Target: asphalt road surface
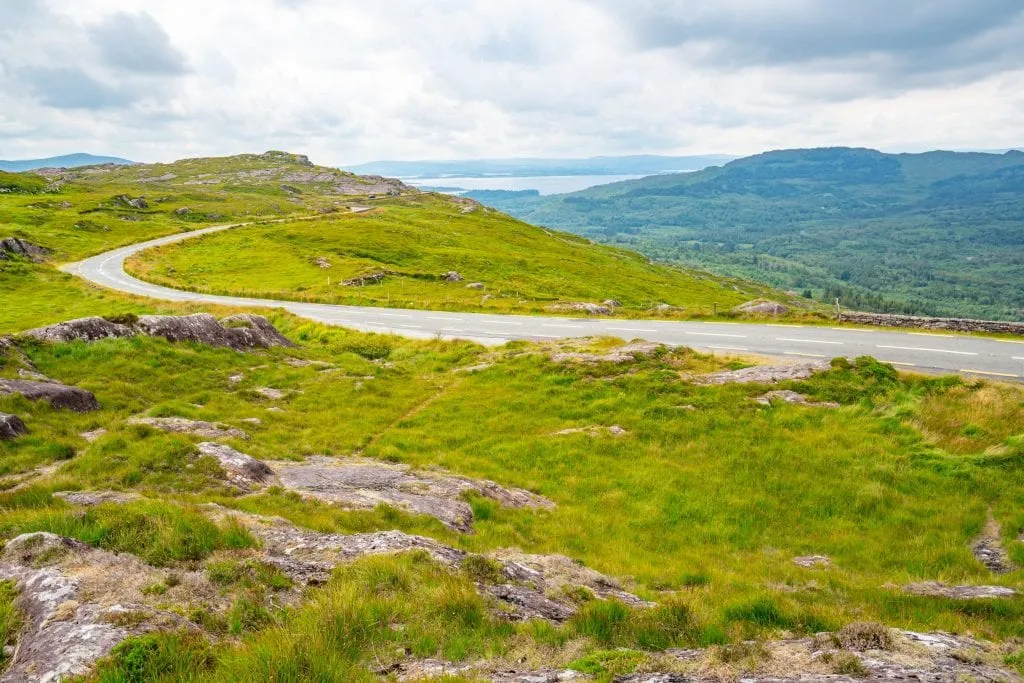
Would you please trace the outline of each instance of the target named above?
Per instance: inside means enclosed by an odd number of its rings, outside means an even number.
[[[128,246],[63,266],[62,270],[108,288],[161,300],[197,302],[242,307],[275,307],[318,322],[368,331],[422,338],[440,337],[469,339],[486,344],[499,344],[516,339],[539,340],[598,335],[616,336],[626,339],[642,339],[724,353],[764,355],[795,359],[872,356],[904,369],[926,372],[950,372],[1016,381],[1024,380],[1024,340],[997,339],[975,336],[860,328],[750,323],[688,322],[602,318],[575,318],[458,313],[322,304],[200,294],[149,284],[125,274],[123,266],[126,257],[149,248],[247,224],[232,224],[182,233]]]

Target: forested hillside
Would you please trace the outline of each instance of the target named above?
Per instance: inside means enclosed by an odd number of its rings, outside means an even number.
[[[753,279],[829,301],[839,296],[847,307],[879,311],[1024,320],[1024,212],[1024,153],[1013,151],[1003,154],[937,152],[892,155],[866,149],[829,148],[769,152],[690,174],[662,175],[602,186],[567,195],[539,197],[529,193],[469,193],[473,197],[530,222],[573,231],[601,241],[633,247],[653,257]]]

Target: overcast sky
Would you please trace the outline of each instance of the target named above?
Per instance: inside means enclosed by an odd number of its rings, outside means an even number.
[[[1018,0],[428,0],[0,0],[0,158],[29,158],[83,151],[149,161],[278,149],[306,153],[321,164],[345,164],[371,160],[652,153],[753,153],[773,148],[852,144],[894,150],[1010,148],[1024,144],[1024,2]]]

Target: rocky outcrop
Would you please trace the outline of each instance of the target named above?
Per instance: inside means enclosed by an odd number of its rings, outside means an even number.
[[[334,567],[365,556],[413,551],[425,552],[438,562],[452,570],[464,569],[473,577],[480,592],[498,601],[502,616],[516,620],[538,618],[561,622],[572,616],[579,607],[570,596],[579,591],[586,591],[591,599],[616,599],[633,606],[644,607],[652,605],[621,589],[613,579],[583,567],[563,556],[526,555],[516,551],[506,551],[489,557],[467,553],[442,544],[432,539],[396,531],[387,531],[349,535],[317,532],[299,528],[284,519],[250,514],[208,504],[212,518],[220,522],[231,520],[244,526],[261,542],[260,560],[278,568],[300,584],[318,584],[327,581]]]
[[[466,288],[476,290],[483,290],[485,287],[483,283],[479,282],[474,282],[466,285]]]
[[[135,198],[133,198],[128,195],[120,195],[115,199],[126,207],[137,209],[148,209],[149,207],[148,201],[142,196]]]
[[[1008,553],[1002,544],[1002,529],[997,520],[990,515],[982,532],[972,543],[972,551],[976,558],[992,572],[996,574],[1005,574],[1016,570],[1016,566],[1010,558]]]
[[[202,442],[196,446],[200,454],[216,459],[227,476],[229,482],[241,490],[248,491],[270,481],[274,476],[273,470],[263,462],[225,445],[209,442]]]
[[[735,312],[756,315],[783,315],[790,312],[790,308],[778,302],[765,299],[757,299],[737,306],[733,309]]]
[[[17,256],[22,257],[34,262],[41,262],[51,252],[50,250],[19,238],[10,237],[0,239],[0,260],[6,259],[12,256]]]
[[[731,665],[722,662],[722,647],[700,650],[668,650],[658,658],[669,672],[636,673],[616,678],[617,683],[707,683],[724,680],[740,680],[744,683],[862,683],[866,681],[910,681],[938,683],[955,683],[961,681],[1020,683],[1021,677],[1004,663],[1005,652],[997,645],[965,636],[893,630],[877,627],[888,632],[890,640],[881,647],[876,642],[864,649],[846,646],[842,633],[823,633],[810,638],[770,641],[760,644],[747,643],[725,647],[737,650],[742,655],[745,647],[751,655]]]
[[[808,568],[812,568],[818,566],[826,567],[831,565],[831,561],[829,557],[822,555],[810,555],[808,556],[800,556],[792,558],[793,563],[801,567]]]
[[[243,351],[260,348],[283,347],[295,347],[293,343],[281,334],[265,317],[252,314],[239,314],[223,318],[219,321],[210,314],[201,313],[183,316],[146,315],[120,324],[98,317],[81,318],[27,331],[23,335],[45,342],[95,341],[100,339],[128,337],[138,333],[165,338],[172,342],[191,342]]]
[[[610,315],[612,312],[612,307],[600,304],[588,302],[569,303],[555,304],[547,307],[547,310],[553,312],[582,312],[591,315]]]
[[[172,213],[176,216],[185,216],[191,214],[191,209],[188,207],[181,207],[176,209]]]
[[[579,352],[558,352],[551,355],[551,360],[557,363],[581,363],[586,364],[609,363],[620,364],[634,362],[644,357],[649,356],[667,348],[664,344],[644,341],[635,341],[630,343],[601,353]]]
[[[904,587],[905,592],[918,595],[947,598],[961,600],[1011,598],[1018,594],[1016,590],[1007,587],[986,585],[962,585],[952,586],[938,581],[930,581],[910,584]]]
[[[241,430],[224,424],[176,417],[135,417],[128,420],[128,424],[145,425],[165,432],[187,434],[209,439],[224,439],[228,438],[249,439],[248,435]]]
[[[811,407],[840,408],[840,404],[833,402],[816,402],[810,401],[803,395],[790,390],[776,390],[764,394],[754,399],[758,403],[769,406],[776,402],[781,402],[794,405],[799,405]]]
[[[90,507],[103,504],[122,504],[132,502],[141,499],[140,495],[132,492],[114,491],[60,491],[53,493],[54,497],[61,499],[70,504],[85,507]]]
[[[340,283],[343,286],[357,287],[378,284],[383,281],[386,276],[392,274],[388,271],[381,271],[345,280]]]
[[[602,426],[593,425],[592,426],[577,428],[568,428],[555,432],[553,436],[560,436],[582,434],[591,437],[597,437],[605,435],[609,435],[615,437],[620,437],[628,434],[627,430],[618,425]]]
[[[284,346],[289,348],[295,345],[286,338],[263,317],[251,314],[241,314],[228,317],[219,321],[210,314],[201,313],[185,316],[140,316],[134,328],[148,335],[164,337],[172,342],[192,342],[211,346],[231,348],[238,351]]]
[[[135,334],[131,327],[109,321],[100,317],[87,317],[72,320],[44,327],[37,328],[24,332],[23,336],[46,342],[68,342],[80,340],[90,342],[102,339],[130,337]]]
[[[46,400],[53,408],[70,410],[76,412],[87,412],[100,409],[99,403],[92,393],[76,387],[72,387],[56,382],[0,379],[0,395],[19,394],[30,400]]]
[[[10,414],[0,412],[0,440],[11,440],[28,433],[27,428],[22,420],[17,416]]]
[[[991,321],[968,319],[927,317],[904,315],[857,312],[842,312],[839,317],[839,321],[878,326],[928,329],[969,332],[1000,333],[1016,335],[1024,335],[1024,322]]]
[[[438,276],[443,280],[447,282],[459,282],[463,279],[461,275],[456,271],[449,271]]]
[[[735,383],[763,383],[767,384],[790,380],[799,380],[806,379],[817,373],[827,371],[831,367],[829,362],[824,360],[804,363],[776,366],[757,366],[731,371],[722,372],[706,376],[700,380],[700,384],[711,385],[719,385]]]
[[[491,499],[507,507],[551,509],[555,504],[543,497],[521,489],[508,489],[488,480],[476,480],[440,472],[412,470],[409,466],[361,458],[338,459],[320,456],[299,463],[275,462],[272,468],[283,486],[304,496],[357,509],[372,509],[381,504],[387,504],[413,513],[433,516],[449,527],[464,532],[471,531],[473,518],[472,507],[465,501],[465,494],[472,492]]]
[[[49,683],[88,673],[94,663],[126,638],[158,629],[189,626],[179,615],[143,604],[142,588],[163,578],[160,572],[132,557],[93,549],[77,541],[43,532],[19,535],[7,543],[0,558],[0,578],[14,580],[19,590],[17,606],[24,620],[17,647],[8,668],[0,678],[2,683],[31,682]]]

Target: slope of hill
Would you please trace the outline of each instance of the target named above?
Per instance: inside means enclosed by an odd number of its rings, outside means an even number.
[[[847,307],[870,310],[1024,320],[1024,287],[1006,285],[1024,281],[1024,153],[1013,151],[1002,154],[937,152],[891,155],[865,149],[831,148],[769,152],[691,174],[660,176],[597,187],[570,195],[539,197],[519,193],[479,195],[481,200],[531,222],[569,230],[601,241],[633,247],[657,259],[698,266],[799,291],[825,301],[840,297]]]
[[[30,171],[42,168],[75,168],[85,166],[107,164],[128,165],[136,163],[126,159],[107,156],[100,156],[84,153],[76,153],[59,156],[39,159],[17,160],[0,160],[0,171],[19,172]]]

